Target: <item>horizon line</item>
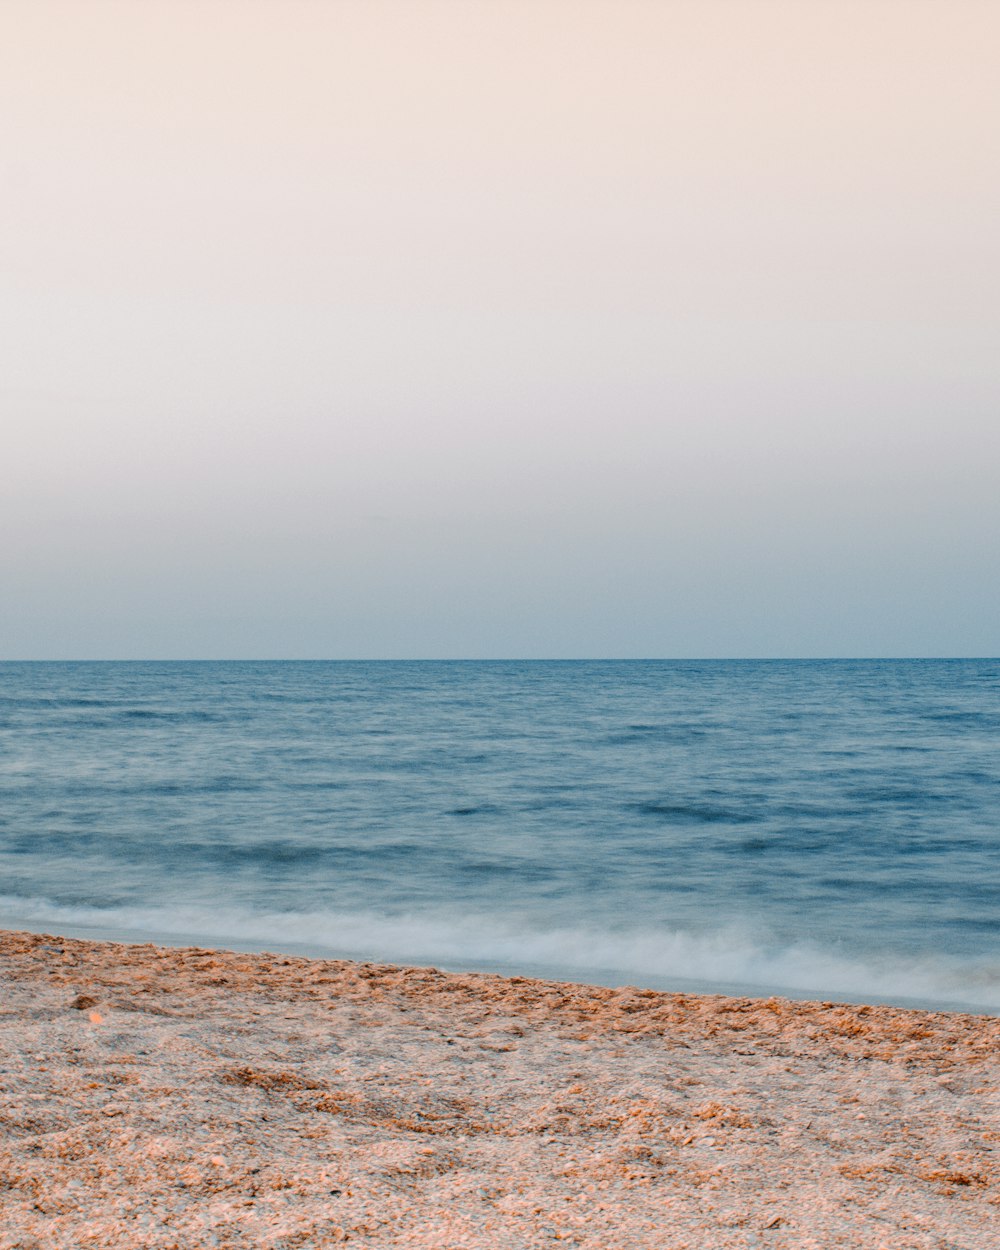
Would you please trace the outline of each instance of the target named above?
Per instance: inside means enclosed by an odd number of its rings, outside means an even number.
[[[370,663],[378,664],[481,663],[509,664],[514,663],[834,663],[1000,661],[1000,655],[947,654],[940,655],[904,654],[900,655],[762,655],[730,656],[718,655],[696,656],[491,656],[406,657],[378,656],[233,657],[154,657],[2,657],[0,664],[262,664],[282,663],[323,664],[345,663],[349,664]]]

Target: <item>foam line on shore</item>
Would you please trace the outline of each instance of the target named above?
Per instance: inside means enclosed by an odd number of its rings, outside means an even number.
[[[829,998],[1000,1013],[1000,969],[994,963],[943,956],[859,955],[802,943],[784,944],[734,924],[699,933],[673,928],[599,930],[576,926],[518,929],[499,918],[446,913],[386,915],[371,911],[290,913],[201,906],[125,907],[63,906],[41,899],[0,898],[0,912],[7,924],[33,930],[54,929],[87,937],[129,941],[151,940],[170,945],[189,943],[235,949],[267,949],[325,957],[378,960],[415,965],[431,963],[450,968],[517,973],[609,985],[638,984],[657,989],[678,989],[799,998]]]

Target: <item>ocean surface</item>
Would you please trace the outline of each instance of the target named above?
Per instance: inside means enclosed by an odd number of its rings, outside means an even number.
[[[949,661],[0,663],[0,925],[83,936],[213,945],[551,976],[609,984],[953,1006],[1000,1013],[1000,660]]]

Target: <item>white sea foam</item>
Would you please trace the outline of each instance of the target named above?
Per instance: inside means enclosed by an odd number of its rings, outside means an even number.
[[[125,907],[59,906],[42,899],[0,898],[0,925],[113,940],[205,945],[414,964],[434,964],[447,969],[483,969],[613,985],[638,984],[654,988],[749,994],[779,993],[801,998],[825,998],[958,1008],[1000,1013],[1000,966],[946,958],[838,954],[806,944],[772,945],[731,925],[707,934],[672,929],[603,932],[582,927],[516,928],[493,919],[440,913],[387,916],[371,912],[335,913],[273,913],[199,906]]]

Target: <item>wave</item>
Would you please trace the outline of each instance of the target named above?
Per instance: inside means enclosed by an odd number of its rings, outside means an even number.
[[[779,994],[798,999],[827,999],[1000,1013],[1000,963],[929,955],[859,956],[802,943],[774,944],[733,926],[705,932],[669,928],[607,931],[577,926],[541,928],[477,916],[437,913],[385,915],[370,911],[267,912],[197,904],[117,906],[64,905],[45,900],[0,896],[0,926],[119,941],[152,941],[166,945],[191,944],[417,965],[435,964],[446,970],[480,970],[617,986],[631,983],[654,989],[756,996]]]
[[[746,824],[759,822],[762,818],[758,812],[704,803],[675,803],[655,801],[645,801],[629,805],[632,810],[642,815],[659,818],[668,823],[709,824]]]

